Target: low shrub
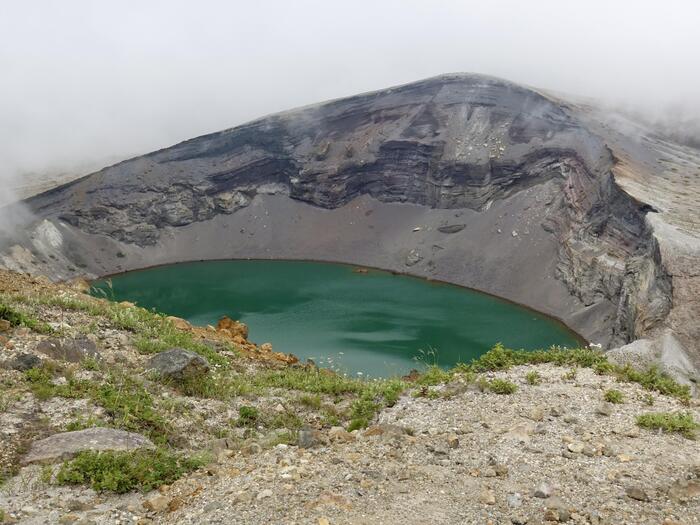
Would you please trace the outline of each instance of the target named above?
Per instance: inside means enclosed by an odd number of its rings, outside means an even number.
[[[88,486],[97,491],[109,491],[119,493],[124,493],[134,490],[147,492],[165,484],[170,484],[186,473],[207,464],[207,459],[203,457],[187,457],[183,455],[175,454],[163,449],[121,452],[102,451],[104,452],[88,451],[81,452],[72,460],[63,464],[56,475],[56,482],[61,485],[79,484]]]
[[[622,392],[618,390],[614,389],[608,389],[604,394],[604,400],[611,403],[616,404],[620,404],[624,402],[624,396]]]
[[[501,379],[494,379],[488,383],[488,389],[492,392],[498,394],[505,395],[509,395],[515,393],[518,387],[513,383],[509,381]]]
[[[541,384],[541,375],[536,371],[531,371],[526,374],[526,381],[529,385],[533,385],[533,386]]]
[[[649,413],[643,414],[637,417],[636,422],[640,427],[650,429],[661,429],[666,432],[678,432],[690,439],[694,439],[696,430],[700,427],[700,423],[696,422],[690,412],[677,412],[673,413],[663,412],[657,413]]]

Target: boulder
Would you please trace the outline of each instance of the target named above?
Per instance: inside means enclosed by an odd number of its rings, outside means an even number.
[[[96,427],[83,430],[60,433],[32,443],[28,452],[22,460],[22,464],[42,463],[46,464],[69,459],[80,452],[88,450],[101,451],[121,451],[154,447],[153,443],[143,435],[116,429]]]
[[[179,348],[175,348],[159,353],[149,360],[148,368],[154,370],[160,377],[170,379],[177,382],[181,382],[195,379],[203,377],[208,371],[210,367],[208,361],[201,356],[191,351]]]
[[[45,355],[53,359],[76,363],[81,362],[87,358],[101,358],[95,343],[86,337],[80,337],[78,338],[49,338],[42,341],[36,346],[36,351]]]
[[[12,359],[7,364],[10,369],[19,371],[23,372],[40,366],[41,364],[41,359],[37,356],[33,354],[29,353],[19,353]]]
[[[695,384],[700,377],[700,373],[691,360],[686,351],[670,330],[667,330],[655,339],[639,339],[629,344],[607,351],[606,356],[611,362],[623,366],[628,365],[639,370],[645,370],[654,366],[680,383],[690,386],[692,391],[697,388]]]

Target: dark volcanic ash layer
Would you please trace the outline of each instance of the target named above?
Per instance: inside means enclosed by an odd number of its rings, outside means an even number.
[[[343,261],[401,271],[465,285],[511,299],[556,316],[594,342],[609,347],[652,335],[663,328],[672,305],[672,282],[661,261],[658,245],[646,218],[651,209],[620,189],[613,176],[614,155],[600,137],[583,125],[572,109],[536,92],[505,81],[476,75],[448,75],[266,117],[239,127],[201,137],[121,163],[27,200],[36,218],[25,232],[4,240],[2,263],[9,268],[44,273],[61,280],[78,274],[101,275],[167,262],[220,258],[296,258]]]

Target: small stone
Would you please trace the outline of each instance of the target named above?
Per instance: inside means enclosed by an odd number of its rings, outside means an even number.
[[[75,499],[72,499],[67,501],[65,505],[66,508],[71,511],[85,511],[93,509],[95,507],[92,504]]]
[[[244,491],[240,491],[235,494],[235,495],[233,499],[233,503],[235,504],[242,503],[247,503],[251,501],[252,499],[252,494],[248,492]]]
[[[582,453],[584,449],[584,444],[581,442],[572,442],[574,443],[569,443],[567,447],[569,451],[573,453],[578,454]]]
[[[12,326],[10,322],[4,319],[0,319],[0,332],[6,332],[10,330]]]
[[[613,412],[613,405],[610,403],[600,403],[596,408],[596,413],[600,415],[606,416],[610,416]]]
[[[495,464],[495,469],[497,476],[502,477],[503,477],[507,476],[509,471],[508,467],[504,464]]]
[[[541,406],[538,406],[531,408],[527,415],[528,418],[534,421],[542,421],[544,417],[544,411],[542,407]]]
[[[668,491],[668,495],[673,501],[682,502],[691,499],[700,497],[700,480],[680,480],[671,485]]]
[[[597,455],[597,451],[595,447],[592,446],[587,444],[586,446],[585,444],[582,453],[588,457],[593,457]]]
[[[262,452],[262,446],[255,442],[245,444],[241,449],[242,454],[246,456],[251,456]]]
[[[257,494],[256,499],[257,501],[264,499],[272,497],[273,493],[272,490],[268,489],[264,489]]]
[[[298,446],[301,448],[312,448],[320,443],[320,433],[316,430],[305,429],[298,432]]]
[[[630,498],[639,501],[649,501],[649,498],[645,491],[640,487],[635,485],[631,485],[625,489],[626,495]]]
[[[79,516],[75,514],[65,514],[59,518],[58,523],[61,525],[66,525],[71,524],[79,520]]]
[[[564,415],[565,411],[563,407],[559,406],[554,406],[550,408],[550,415],[557,417]]]
[[[565,522],[570,520],[571,514],[569,510],[562,500],[557,497],[551,497],[546,500],[545,505],[547,511],[545,514],[545,519],[551,521]]]
[[[522,497],[520,493],[510,493],[512,494],[508,494],[506,499],[508,507],[513,508],[519,508],[522,504]]]
[[[447,443],[449,448],[455,449],[459,447],[459,439],[457,435],[453,433],[452,433],[447,436]]]
[[[514,515],[510,517],[510,521],[512,525],[525,525],[528,523],[528,519],[526,516],[520,515]]]
[[[318,525],[330,525],[330,521],[325,517],[320,517],[318,520]]]
[[[544,499],[550,497],[553,493],[553,488],[547,483],[543,482],[534,490],[533,495],[535,497]]]
[[[143,501],[142,505],[146,510],[157,513],[162,512],[168,509],[168,505],[170,504],[171,498],[160,494],[157,494]]]
[[[336,426],[331,428],[328,433],[328,436],[331,442],[346,443],[352,442],[356,439],[355,435],[346,431],[343,427]]]
[[[496,503],[496,499],[494,491],[486,488],[480,492],[479,499],[480,503],[488,505],[493,505]]]

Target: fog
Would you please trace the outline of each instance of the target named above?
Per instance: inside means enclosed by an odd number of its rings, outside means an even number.
[[[470,1],[356,0],[352,2],[314,1],[110,1],[60,1],[5,0],[0,5],[0,182],[6,199],[11,188],[27,183],[31,174],[85,173],[120,159],[156,149],[197,135],[226,128],[269,113],[449,72],[466,71],[490,74],[534,86],[598,98],[656,117],[671,114],[684,121],[700,116],[700,3],[691,0],[641,1]]]

